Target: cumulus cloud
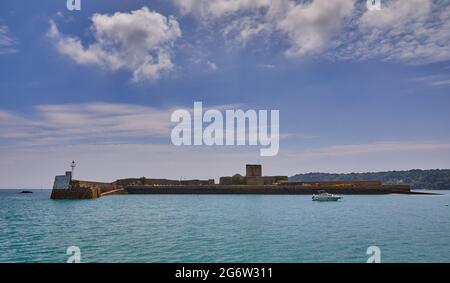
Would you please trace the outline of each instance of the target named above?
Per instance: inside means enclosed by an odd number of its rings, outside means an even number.
[[[353,10],[353,0],[337,0],[333,1],[325,0],[315,0],[308,4],[303,4],[295,5],[278,24],[279,29],[283,31],[289,36],[292,45],[287,52],[288,55],[301,56],[310,53],[318,53],[324,50],[328,45],[329,40],[340,31],[344,18],[350,16]]]
[[[382,9],[378,11],[368,10],[365,1],[345,0],[302,0],[298,1],[290,0],[259,0],[255,1],[243,0],[172,0],[182,13],[195,16],[203,23],[222,22],[222,34],[227,38],[231,38],[241,46],[245,46],[249,41],[257,39],[262,36],[275,40],[282,39],[287,45],[286,54],[292,57],[299,57],[318,54],[335,59],[364,60],[377,57],[382,60],[421,64],[450,60],[450,2],[443,0],[390,0],[382,1]]]
[[[204,18],[217,18],[229,15],[238,12],[262,8],[271,5],[272,0],[173,0],[174,4],[179,8],[182,14],[193,14],[196,16]]]
[[[431,1],[427,0],[413,0],[403,1],[395,0],[395,1],[384,3],[382,10],[367,10],[360,19],[361,24],[365,27],[377,27],[382,28],[391,27],[403,27],[406,23],[411,24],[417,21],[423,21],[428,17],[431,10]]]
[[[272,27],[270,24],[263,21],[255,17],[246,16],[241,18],[236,19],[227,24],[223,30],[223,34],[226,38],[230,38],[234,41],[239,43],[244,46],[250,41],[261,35],[266,35],[272,31]]]
[[[149,80],[157,80],[163,73],[174,69],[172,50],[174,43],[181,35],[181,31],[178,21],[172,16],[167,17],[144,7],[126,14],[119,12],[111,15],[105,14],[94,14],[91,19],[92,23],[91,29],[94,40],[92,44],[84,45],[79,37],[65,35],[60,32],[55,22],[51,21],[47,36],[55,41],[57,50],[62,54],[69,57],[79,64],[88,65],[95,65],[112,71],[121,70],[127,70],[132,72],[134,82]]]
[[[303,1],[281,0],[276,1],[266,0],[251,1],[247,0],[215,0],[211,1],[195,0],[188,1],[174,0],[174,2],[179,8],[183,14],[191,14],[198,17],[203,21],[216,21],[225,17],[229,23],[224,24],[223,33],[224,37],[231,37],[240,44],[245,46],[247,42],[256,38],[261,35],[269,35],[275,32],[284,34],[292,47],[286,52],[290,55],[301,56],[306,54],[317,53],[321,51],[326,47],[327,43],[339,30],[345,17],[351,15],[353,7],[353,0],[341,0],[329,1],[325,0]]]
[[[12,35],[8,27],[4,25],[0,25],[0,55],[3,54],[13,53],[16,52],[15,45],[16,45],[16,41],[14,37]]]
[[[366,11],[353,23],[357,25],[353,27],[357,32],[345,34],[336,53],[337,57],[366,59],[371,58],[379,58],[383,60],[407,62],[413,64],[433,63],[450,59],[450,25],[450,3],[446,1],[416,0],[394,0],[386,3],[380,11]]]

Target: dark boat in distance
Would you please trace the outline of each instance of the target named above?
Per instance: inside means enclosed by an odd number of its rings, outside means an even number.
[[[22,194],[31,194],[34,192],[27,190],[23,190],[18,193]]]

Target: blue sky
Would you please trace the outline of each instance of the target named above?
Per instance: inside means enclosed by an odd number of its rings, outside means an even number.
[[[243,171],[245,162],[261,162],[267,174],[291,174],[314,171],[333,172],[353,172],[421,168],[449,168],[450,162],[450,4],[445,1],[417,0],[382,1],[381,11],[368,11],[364,1],[341,0],[333,1],[254,0],[126,1],[114,0],[82,1],[82,11],[67,11],[65,0],[37,1],[5,1],[0,3],[0,188],[51,186],[53,176],[67,169],[72,158],[78,161],[78,178],[108,180],[131,176],[182,178],[209,178]],[[202,101],[205,107],[217,108],[238,107],[244,109],[280,109],[281,144],[279,156],[262,158],[256,147],[176,147],[170,144],[170,114],[176,108],[192,108],[194,101]]]

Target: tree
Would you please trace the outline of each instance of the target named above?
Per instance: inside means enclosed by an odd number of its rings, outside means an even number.
[[[146,185],[147,184],[147,180],[146,177],[141,177],[139,180],[142,185]]]
[[[236,174],[232,176],[232,185],[244,185],[246,184],[245,180],[245,176],[244,178],[243,176],[239,174]]]

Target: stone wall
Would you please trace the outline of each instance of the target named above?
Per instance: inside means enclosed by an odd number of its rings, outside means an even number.
[[[232,185],[232,177],[230,176],[223,176],[225,177],[220,177],[220,179],[219,184],[222,185]]]
[[[75,180],[70,181],[69,185],[61,187],[60,185],[56,185],[58,177],[63,177],[58,175],[55,179],[55,184],[51,195],[51,199],[92,199],[100,197],[102,193],[106,193],[118,189],[114,185],[110,183],[98,182]]]
[[[246,185],[264,185],[264,179],[263,177],[255,176],[247,176],[246,178],[245,176]]]
[[[317,188],[309,188],[301,186],[271,185],[256,185],[252,186],[244,185],[215,185],[213,186],[205,186],[201,187],[195,186],[166,186],[168,187],[134,186],[125,188],[128,194],[253,194],[298,195],[296,194],[307,195],[315,194],[324,189],[328,192],[336,194],[365,194],[369,195],[386,194],[419,194],[411,191],[409,186],[382,186],[377,188],[369,187],[363,187],[341,188],[337,187]]]
[[[77,180],[73,180],[71,183],[71,188],[76,189],[80,188],[81,189],[91,189],[98,190],[99,194],[104,193],[116,189],[116,187],[113,183],[97,182],[89,181]]]
[[[78,188],[76,189],[54,189],[52,190],[51,199],[94,199],[100,197],[100,193],[98,189],[92,188]]]
[[[201,186],[214,184],[214,179],[202,180],[195,179],[193,180],[176,180],[164,179],[142,178],[129,178],[127,179],[121,179],[116,181],[112,184],[118,187],[122,187],[136,185],[156,186],[179,185],[196,185]]]
[[[382,186],[382,183],[379,181],[322,181],[318,182],[289,182],[288,185],[292,186],[313,187],[311,188],[332,187],[337,187],[346,188],[357,187],[378,188]]]

